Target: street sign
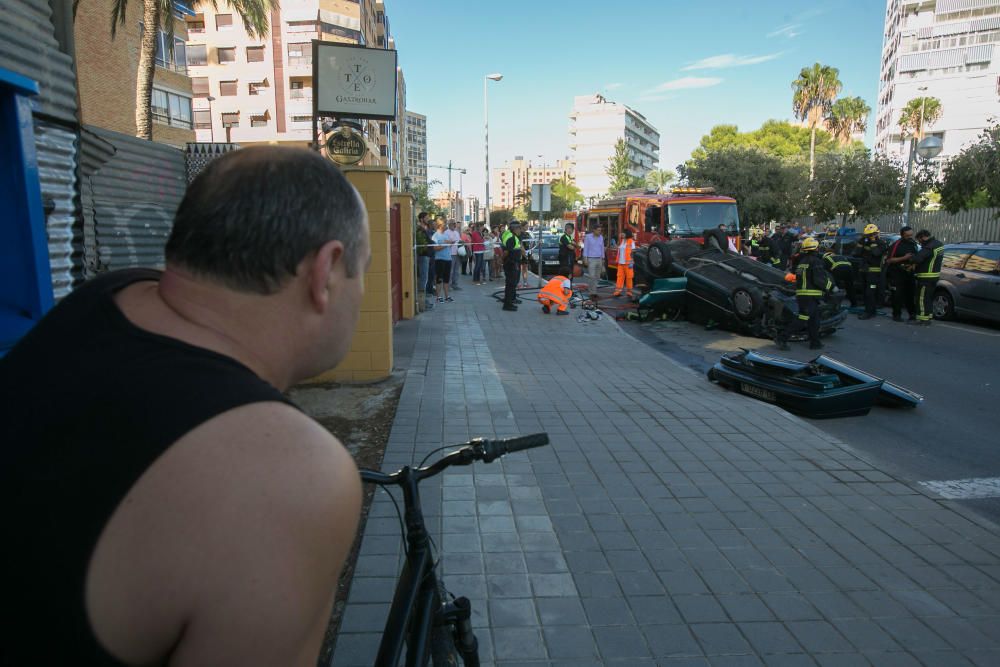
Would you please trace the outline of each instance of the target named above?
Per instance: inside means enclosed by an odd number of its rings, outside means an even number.
[[[367,152],[367,144],[362,133],[354,128],[344,125],[334,129],[326,142],[326,152],[329,159],[341,165],[351,165],[356,164],[364,158]]]
[[[551,211],[551,184],[533,184],[531,187],[531,211],[538,212],[546,212]]]
[[[314,107],[315,115],[388,120],[394,120],[396,115],[397,93],[397,54],[395,50],[374,48],[313,40],[313,79],[315,83]]]

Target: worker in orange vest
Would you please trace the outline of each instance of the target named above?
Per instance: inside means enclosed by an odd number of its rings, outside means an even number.
[[[546,314],[550,313],[552,305],[558,306],[557,315],[568,315],[568,311],[569,299],[572,294],[571,284],[569,279],[560,275],[550,279],[546,285],[541,289],[538,295],[538,300],[542,305],[542,309]]]
[[[626,293],[629,298],[633,297],[632,288],[633,290],[634,267],[632,255],[635,246],[635,242],[633,238],[633,233],[631,229],[626,229],[624,233],[624,239],[618,249],[617,281],[615,290],[612,296],[620,296],[624,285],[626,289]]]

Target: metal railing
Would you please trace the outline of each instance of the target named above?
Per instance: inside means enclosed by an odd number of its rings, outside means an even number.
[[[927,229],[939,240],[944,243],[977,242],[1000,242],[1000,208],[982,208],[966,210],[953,214],[943,211],[911,211],[909,224],[916,230]],[[862,227],[869,222],[875,223],[882,231],[897,232],[903,223],[903,214],[896,213],[863,220],[859,219],[849,226]],[[827,224],[839,224],[839,220],[832,220]]]

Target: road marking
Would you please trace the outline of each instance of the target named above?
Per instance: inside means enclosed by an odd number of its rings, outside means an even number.
[[[956,480],[923,481],[918,484],[946,499],[955,499],[962,500],[992,498],[1000,497],[1000,476],[991,478],[976,478]]]
[[[996,337],[1000,337],[1000,333],[998,333],[983,331],[966,327],[949,324],[937,323],[937,326],[948,328],[975,334]]]

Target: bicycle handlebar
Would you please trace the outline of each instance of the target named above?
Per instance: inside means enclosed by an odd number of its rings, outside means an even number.
[[[548,433],[537,433],[531,435],[495,440],[476,438],[462,445],[456,450],[444,456],[430,465],[413,470],[419,480],[433,476],[454,465],[468,465],[478,461],[489,463],[507,454],[549,444]],[[391,473],[362,469],[360,473],[363,481],[383,485],[400,483],[402,470]]]

